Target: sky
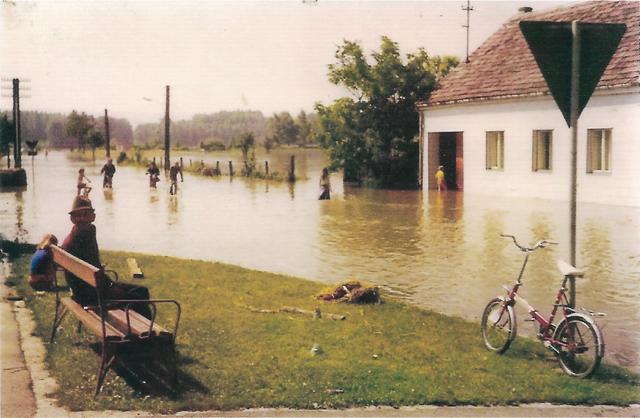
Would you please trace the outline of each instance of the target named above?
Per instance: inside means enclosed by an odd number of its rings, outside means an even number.
[[[132,124],[158,122],[165,114],[165,85],[170,85],[171,120],[190,119],[194,114],[236,110],[258,110],[269,116],[276,112],[288,111],[295,117],[301,110],[311,112],[316,102],[327,104],[349,92],[328,82],[328,65],[335,62],[334,54],[344,39],[359,42],[368,56],[379,47],[382,35],[398,43],[403,56],[424,47],[430,55],[455,55],[464,60],[466,52],[466,0],[438,1],[330,1],[324,0],[248,1],[191,0],[183,1],[3,1],[0,6],[0,74],[3,86],[0,109],[9,111],[13,103],[10,94],[11,78],[20,78],[25,88],[20,109],[65,113],[76,110],[99,116],[108,108],[110,118],[128,118]],[[536,11],[549,10],[569,1],[471,1],[469,44],[470,53],[524,6],[531,6]]]

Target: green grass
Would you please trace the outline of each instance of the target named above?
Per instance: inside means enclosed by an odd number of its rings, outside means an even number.
[[[55,397],[71,410],[115,409],[126,410],[139,409],[160,413],[170,413],[182,410],[232,409],[259,407],[330,408],[376,405],[506,405],[529,402],[628,405],[639,401],[638,377],[621,368],[604,364],[591,379],[581,380],[566,376],[538,343],[519,337],[505,355],[496,355],[483,348],[478,324],[419,309],[384,296],[385,304],[355,305],[315,301],[314,296],[327,288],[321,284],[291,277],[244,269],[224,264],[135,254],[153,298],[174,298],[182,302],[183,312],[178,338],[182,387],[179,394],[147,396],[131,386],[115,373],[109,372],[102,395],[93,397],[98,357],[86,344],[92,340],[90,334],[75,334],[75,322],[67,317],[54,345],[48,345],[47,364],[61,387]],[[36,316],[38,335],[47,341],[54,312],[54,295],[35,296],[26,283],[29,256],[15,259],[15,277],[11,278]],[[292,306],[348,315],[345,321],[315,320],[310,316],[284,313],[253,313],[247,306],[269,309]],[[123,274],[127,271],[124,252],[103,252],[103,261]],[[163,326],[171,324],[172,313],[168,310],[158,313]],[[312,356],[311,347],[320,345],[321,353]]]

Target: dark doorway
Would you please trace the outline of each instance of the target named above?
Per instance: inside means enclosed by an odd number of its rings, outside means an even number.
[[[443,166],[447,188],[455,190],[458,189],[457,174],[456,151],[456,140],[457,136],[455,132],[441,132],[439,135],[439,155],[438,157],[439,165]]]

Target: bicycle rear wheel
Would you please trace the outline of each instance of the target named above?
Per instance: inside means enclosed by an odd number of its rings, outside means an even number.
[[[482,334],[485,346],[490,350],[501,354],[505,352],[515,338],[517,330],[515,313],[512,306],[508,306],[504,307],[504,301],[500,298],[495,298],[488,303],[484,310],[481,322],[481,326]]]
[[[558,352],[558,360],[562,368],[568,375],[581,378],[585,378],[591,375],[598,367],[604,354],[604,345],[602,336],[600,331],[594,323],[588,319],[580,315],[574,315],[561,322],[555,332],[554,339],[559,342],[554,345]]]

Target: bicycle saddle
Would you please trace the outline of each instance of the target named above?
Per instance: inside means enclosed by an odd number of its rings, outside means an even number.
[[[578,269],[570,264],[562,260],[558,260],[557,265],[558,268],[564,276],[583,277],[585,273],[584,270]]]

